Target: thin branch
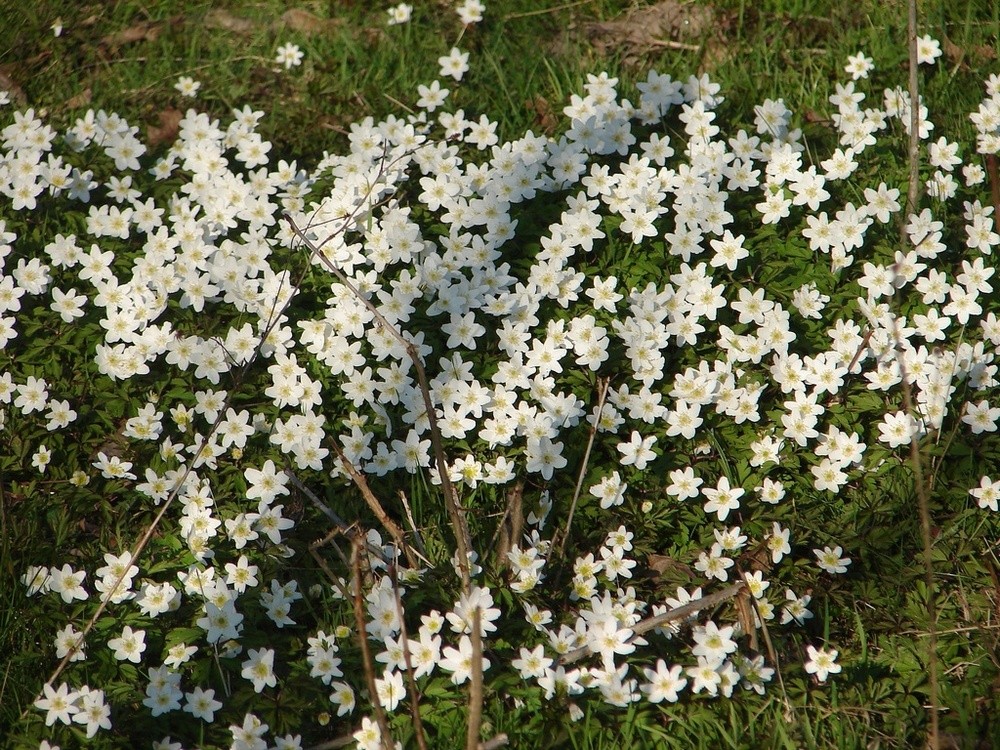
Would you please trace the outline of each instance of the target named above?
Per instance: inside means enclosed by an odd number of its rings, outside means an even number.
[[[930,714],[930,730],[929,745],[932,750],[940,748],[937,646],[937,615],[934,585],[929,491],[923,472],[918,436],[914,430],[910,440],[910,460],[914,471],[923,545],[924,575],[927,592],[927,608],[929,621],[928,666]],[[916,211],[919,191],[919,108],[917,29],[917,0],[908,0],[909,93],[910,101],[909,180],[906,216]],[[911,384],[905,366],[905,360],[899,347],[900,341],[898,321],[894,321],[894,331],[896,339],[896,353],[900,369],[905,410],[910,419],[914,419],[914,407]]]
[[[466,750],[476,750],[479,746],[479,739],[482,720],[483,691],[482,647],[481,630],[481,608],[477,605],[473,608],[472,617],[472,631],[471,635],[472,649],[472,667],[470,675],[470,683],[468,707],[469,716],[467,725]]]
[[[908,85],[910,102],[909,125],[910,130],[908,159],[909,163],[909,179],[906,208],[902,215],[904,226],[908,216],[916,211],[920,185],[919,178],[919,99],[917,37],[917,15],[916,0],[908,0],[908,36],[909,58],[909,76]]]
[[[459,570],[463,592],[468,593],[472,587],[469,566],[469,553],[471,549],[471,540],[463,513],[458,500],[457,492],[448,474],[447,462],[437,422],[436,411],[431,398],[429,384],[423,364],[414,344],[380,313],[378,309],[360,291],[357,287],[305,234],[298,226],[290,214],[286,212],[285,217],[293,231],[314,256],[319,258],[323,264],[366,308],[373,316],[377,323],[402,345],[415,368],[428,422],[436,466],[456,540]]]
[[[598,380],[598,406],[594,421],[590,429],[587,444],[578,476],[567,520],[559,541],[558,552],[560,556],[564,553],[566,542],[568,538],[576,507],[581,491],[585,474],[589,464],[589,460],[610,384],[610,379],[606,377]]]
[[[720,591],[690,602],[658,615],[653,616],[641,621],[631,628],[633,635],[629,640],[630,642],[650,631],[670,622],[684,619],[700,611],[717,605],[733,597],[746,585],[739,581]],[[560,664],[570,664],[592,652],[585,646],[568,652],[559,659]]]
[[[329,740],[319,744],[311,746],[305,750],[336,750],[357,743],[354,733]]]
[[[508,488],[507,495],[507,501],[504,512],[488,548],[496,550],[496,555],[498,566],[503,567],[509,564],[507,556],[513,545],[519,542],[523,527],[523,496],[525,481],[523,477],[519,477],[513,485]]]
[[[418,567],[412,550],[405,540],[402,530],[388,515],[375,495],[370,488],[364,475],[348,461],[336,439],[330,441],[341,464],[361,493],[367,504],[378,520],[384,526],[398,546],[405,554],[410,567]]]
[[[410,648],[403,607],[396,578],[396,566],[392,565],[390,570],[394,599],[400,626],[400,642],[403,653],[408,692],[410,696],[410,710],[417,744],[420,750],[428,750],[425,733],[419,709],[419,701],[420,695],[415,679]]]
[[[693,52],[697,52],[701,50],[701,45],[686,43],[670,40],[653,39],[649,41],[651,45],[668,49]]]
[[[350,524],[341,518],[309,488],[289,469],[285,469],[284,473],[296,488],[300,490],[303,494],[341,530],[346,532],[350,528]]]
[[[354,606],[355,620],[359,643],[362,654],[362,659],[364,675],[370,696],[370,700],[380,732],[383,750],[393,750],[393,743],[386,713],[379,699],[375,679],[373,662],[367,636],[363,600],[362,565],[364,545],[360,538],[355,538],[353,542],[351,563],[352,567],[354,588]]]
[[[593,3],[596,0],[580,0],[557,6],[530,11],[510,14],[504,16],[503,20],[506,21],[542,15],[549,14]]]
[[[910,446],[910,462],[914,473],[923,548],[924,580],[927,591],[928,638],[928,665],[930,720],[930,732],[929,747],[933,750],[940,748],[939,718],[939,698],[937,644],[937,613],[933,566],[933,545],[931,531],[930,500],[927,482],[924,475],[918,433],[911,427]],[[914,419],[915,409],[912,394],[912,387],[900,346],[898,319],[893,324],[897,342],[896,353],[901,373],[904,408],[910,419]]]
[[[422,536],[417,526],[406,495],[402,490],[398,490],[398,495],[403,506],[406,517],[414,536],[415,545],[421,558],[427,565],[432,565],[427,556],[426,549],[423,542]]]
[[[471,596],[470,554],[472,549],[471,537],[457,491],[450,478],[441,434],[426,372],[416,346],[395,326],[383,316],[372,302],[363,295],[357,287],[299,228],[290,214],[286,213],[286,219],[293,231],[314,256],[319,258],[324,265],[368,310],[378,324],[402,345],[415,370],[426,413],[436,467],[456,542],[459,572],[463,594]],[[483,698],[482,689],[482,661],[474,659],[471,672],[469,699],[469,722],[467,728],[467,747],[471,750],[478,746]],[[346,469],[364,493],[368,484],[357,470],[345,460],[339,445],[333,440],[334,447]],[[482,653],[481,633],[478,626],[479,612],[475,609],[473,630],[471,638],[474,655]],[[369,490],[365,500],[376,500],[375,507],[382,508]],[[401,544],[409,559],[412,553],[408,545]]]
[[[478,750],[496,750],[509,744],[509,739],[508,735],[504,733],[500,733],[489,740],[478,745]]]
[[[998,168],[998,157],[994,154],[986,154],[986,168],[990,183],[992,204],[994,208],[994,216],[1000,216],[1000,168]]]
[[[350,599],[351,596],[343,581],[334,574],[329,567],[326,562],[319,553],[319,548],[330,543],[341,530],[334,528],[326,536],[315,541],[309,545],[309,550],[310,554],[320,567],[322,571],[341,594],[344,599]],[[347,565],[350,561],[346,559],[339,547],[333,546]]]

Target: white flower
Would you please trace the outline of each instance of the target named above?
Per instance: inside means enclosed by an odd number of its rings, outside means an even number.
[[[449,54],[438,59],[440,67],[440,75],[453,77],[456,81],[461,81],[464,75],[468,70],[468,65],[469,53],[463,52],[457,48],[452,48]]]
[[[185,704],[183,710],[204,721],[210,724],[214,721],[214,713],[224,706],[220,701],[214,700],[215,693],[214,689],[209,689],[205,690],[200,687],[196,687],[193,692],[185,694]]]
[[[745,494],[745,489],[731,487],[727,477],[721,477],[718,481],[716,488],[707,488],[702,490],[702,494],[708,499],[704,506],[704,513],[717,513],[719,521],[724,521],[730,512],[740,507],[739,499]]]
[[[248,649],[249,658],[243,662],[241,675],[252,682],[255,692],[261,693],[265,686],[275,687],[276,679],[273,669],[275,650],[263,648],[261,649]]]
[[[652,448],[657,440],[656,436],[642,437],[639,432],[633,430],[629,442],[621,442],[616,446],[621,456],[621,464],[625,466],[634,465],[636,469],[644,470],[649,462],[655,459],[656,455]]]
[[[873,59],[866,56],[864,53],[859,51],[857,54],[849,56],[847,64],[844,71],[851,75],[853,80],[857,80],[863,78],[867,78],[869,73],[874,69]]]
[[[127,661],[138,664],[141,660],[142,655],[146,648],[145,639],[145,630],[135,630],[126,625],[123,629],[121,636],[109,641],[108,645],[114,652],[114,657],[120,661]]]
[[[442,658],[439,663],[440,667],[444,670],[451,673],[451,681],[456,685],[461,684],[470,678],[473,664],[473,650],[470,636],[462,635],[459,641],[458,648],[446,647],[442,650]],[[484,656],[481,662],[483,672],[489,668],[490,663]]]
[[[659,703],[664,700],[675,703],[679,698],[679,692],[684,689],[688,681],[681,677],[683,669],[680,665],[674,665],[668,668],[666,664],[662,659],[657,659],[656,669],[643,668],[643,673],[649,682],[640,686],[641,691],[646,694],[649,701],[653,703]]]
[[[940,47],[940,42],[928,35],[917,38],[917,58],[919,64],[934,64],[938,58],[942,55],[942,51]]]
[[[843,551],[841,546],[838,545],[832,548],[827,546],[822,549],[813,549],[813,552],[816,556],[819,567],[826,572],[832,574],[841,574],[846,572],[848,567],[851,563],[851,559],[846,557],[841,557]]]
[[[278,48],[274,62],[284,66],[288,70],[301,64],[304,54],[298,45],[290,42]]]
[[[988,476],[982,476],[979,488],[969,489],[969,494],[976,499],[980,508],[985,509],[989,509],[995,512],[998,511],[998,501],[1000,501],[1000,480],[995,482]]]
[[[412,16],[413,5],[405,3],[401,3],[388,9],[388,26],[402,24],[409,22]]]
[[[175,84],[174,88],[181,93],[182,96],[193,98],[196,96],[201,86],[201,83],[187,76],[181,76]]]
[[[821,682],[825,682],[829,674],[833,674],[841,672],[841,666],[835,662],[838,655],[838,651],[833,649],[817,649],[811,645],[807,647],[809,659],[804,666],[807,673],[816,675],[817,679]]]
[[[73,715],[80,710],[75,704],[80,694],[76,691],[70,691],[67,683],[61,683],[57,689],[53,689],[48,683],[43,684],[44,696],[40,696],[35,700],[33,705],[38,709],[46,712],[45,726],[52,726],[57,720],[67,725],[71,723]]]

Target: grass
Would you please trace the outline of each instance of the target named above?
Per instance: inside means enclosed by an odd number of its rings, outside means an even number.
[[[129,113],[137,122],[156,127],[160,113],[189,105],[171,86],[181,74],[203,82],[198,105],[219,117],[244,104],[268,112],[264,132],[280,152],[305,160],[343,143],[345,128],[363,116],[383,117],[415,103],[417,85],[436,76],[437,60],[454,42],[473,53],[476,63],[452,97],[469,112],[495,112],[505,136],[543,127],[592,71],[607,70],[625,81],[652,66],[679,76],[706,69],[734,94],[734,112],[747,113],[739,104],[781,96],[806,111],[821,111],[847,56],[860,49],[905,66],[905,22],[892,3],[864,2],[852,5],[828,0],[757,3],[729,0],[710,5],[714,22],[699,34],[671,40],[700,49],[629,45],[628,29],[601,46],[591,44],[593,22],[628,19],[629,2],[597,0],[568,7],[510,0],[490,9],[483,23],[464,32],[446,4],[418,3],[410,24],[386,28],[383,14],[357,4],[313,2],[299,6],[303,19],[293,25],[281,21],[286,3],[119,2],[114,4],[41,2],[2,11],[8,16],[0,42],[6,75],[24,92],[26,103],[45,107],[53,124],[69,124],[88,107]],[[922,10],[928,32],[949,37],[959,49],[927,82],[926,96],[959,95],[955,105],[974,103],[1000,23],[995,6],[986,2],[926,3]],[[272,61],[276,47],[288,40],[302,45],[306,57],[302,68],[285,75]],[[48,27],[59,17],[65,26],[57,39]]]
[[[297,28],[280,20],[288,4],[271,0],[248,4],[177,1],[65,3],[42,0],[0,10],[0,83],[24,97],[18,104],[44,109],[53,127],[65,127],[89,108],[115,111],[148,128],[159,128],[170,111],[192,105],[172,88],[178,76],[189,75],[203,82],[197,105],[219,118],[244,103],[267,112],[261,132],[281,157],[310,163],[345,146],[350,124],[366,116],[381,118],[415,105],[417,85],[437,77],[437,59],[455,44],[472,53],[472,68],[460,86],[450,85],[455,106],[499,118],[502,138],[554,129],[569,94],[580,90],[588,72],[604,70],[621,78],[626,95],[634,94],[634,80],[651,66],[679,77],[708,70],[729,98],[720,113],[728,121],[752,125],[750,104],[781,96],[794,110],[808,142],[828,143],[827,102],[848,55],[862,49],[880,62],[876,80],[903,82],[905,66],[905,6],[898,2],[815,0],[725,0],[711,5],[713,23],[696,35],[678,34],[652,47],[594,43],[589,24],[624,20],[642,4],[603,0],[565,5],[518,0],[489,3],[486,22],[463,32],[447,3],[417,3],[411,24],[386,28],[384,14],[360,3],[306,2]],[[636,708],[624,722],[620,713],[590,708],[580,723],[554,714],[529,727],[512,722],[501,698],[487,708],[487,722],[527,743],[543,731],[551,747],[798,747],[843,748],[912,746],[921,739],[926,695],[923,639],[928,618],[919,562],[919,526],[906,472],[855,494],[851,525],[860,540],[856,564],[870,575],[831,591],[820,631],[852,634],[865,658],[850,667],[850,687],[820,689],[796,677],[785,686],[795,703],[790,713],[772,691],[765,698],[748,697],[720,712],[713,704],[662,711]],[[1000,592],[999,561],[980,546],[989,539],[978,513],[951,515],[961,497],[936,493],[933,514],[950,522],[937,539],[939,653],[943,669],[943,730],[963,748],[1000,744],[996,625],[982,614],[994,611]],[[0,485],[3,518],[0,568],[0,735],[34,697],[31,679],[51,661],[33,635],[54,624],[40,621],[15,584],[33,546],[52,538],[61,550],[133,536],[143,519],[109,502],[95,513],[108,522],[101,528],[76,523],[88,511],[80,498],[70,510],[31,501],[45,484],[10,489]],[[973,131],[965,116],[981,98],[982,80],[997,69],[1000,10],[994,2],[970,1],[922,3],[923,28],[951,44],[942,62],[922,80],[939,131],[967,144]],[[272,62],[276,47],[288,41],[299,43],[307,56],[302,67],[286,73]],[[950,456],[938,467],[942,481],[972,473],[982,455]],[[412,490],[417,517],[426,518],[427,488]],[[575,543],[585,549],[597,532],[581,523]],[[451,733],[454,713],[441,716],[440,736]],[[884,170],[900,183],[903,165],[887,164]],[[699,540],[673,541],[678,550],[699,547]],[[65,29],[57,39],[48,28],[59,17]],[[242,32],[219,28],[243,19]],[[1,446],[17,456],[16,437]],[[671,544],[653,539],[645,553]],[[838,519],[841,508],[831,508],[826,521]]]

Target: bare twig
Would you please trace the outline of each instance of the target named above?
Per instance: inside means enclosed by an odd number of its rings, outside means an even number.
[[[651,39],[650,42],[654,46],[668,49],[693,52],[697,52],[701,50],[701,46],[699,45],[670,40]]]
[[[286,468],[284,472],[294,486],[298,489],[325,515],[341,530],[345,531],[350,528],[349,524],[341,518],[294,474],[292,471]]]
[[[564,552],[574,515],[576,506],[580,495],[585,474],[589,464],[589,460],[596,434],[600,421],[610,382],[609,378],[605,377],[598,380],[598,406],[594,421],[590,428],[587,444],[578,476],[566,524],[562,532],[558,547],[558,553],[560,557]]]
[[[347,589],[343,581],[332,572],[326,562],[319,553],[319,548],[331,543],[333,539],[337,534],[342,533],[340,529],[334,528],[327,535],[315,541],[309,545],[309,550],[310,554],[330,581],[338,590],[345,599],[351,599],[350,593]],[[350,562],[339,548],[335,545],[334,547],[346,565]]]
[[[744,587],[745,583],[739,581],[720,591],[690,602],[663,613],[644,619],[631,628],[633,635],[629,640],[631,641],[650,631],[670,622],[684,619],[700,611],[717,605],[733,597]],[[585,646],[568,652],[558,660],[563,664],[570,664],[591,653],[589,648]]]
[[[994,208],[994,216],[1000,216],[1000,168],[997,167],[1000,162],[995,154],[986,154],[986,168],[990,183],[992,204]]]
[[[314,256],[319,258],[324,265],[366,308],[373,316],[376,322],[402,345],[415,369],[427,416],[436,466],[456,540],[458,555],[458,565],[464,593],[468,593],[472,587],[469,566],[469,553],[471,549],[471,541],[464,515],[459,503],[457,493],[448,473],[447,463],[425,369],[414,345],[391,323],[381,313],[360,291],[357,287],[320,249],[323,243],[318,246],[299,228],[290,214],[286,213],[285,217],[293,231]]]
[[[407,688],[410,695],[410,710],[417,744],[420,750],[427,750],[427,745],[425,733],[419,709],[419,701],[420,695],[415,679],[403,607],[396,578],[396,565],[390,567],[394,599],[400,626],[400,642],[403,653],[407,684]]]
[[[476,750],[479,746],[479,740],[482,718],[483,691],[482,648],[481,630],[481,608],[477,605],[473,608],[472,617],[472,631],[471,635],[472,649],[472,667],[470,675],[470,683],[468,707],[469,716],[467,725],[466,750]]]
[[[909,141],[909,179],[906,208],[903,214],[904,225],[908,216],[916,210],[920,184],[919,179],[919,97],[918,74],[917,45],[917,15],[916,0],[908,0],[908,37],[909,59],[909,76],[908,85],[910,102],[909,123],[910,136]]]
[[[380,732],[383,750],[393,750],[393,744],[386,713],[379,699],[375,679],[373,662],[367,636],[363,600],[362,567],[364,544],[360,538],[354,538],[351,561],[354,585],[354,596],[353,600],[356,626],[362,657],[364,675],[370,696],[370,700]]]
[[[502,733],[495,736],[489,740],[478,745],[478,750],[496,750],[509,744],[509,738],[507,734]]]
[[[402,530],[388,515],[371,489],[362,473],[348,461],[336,439],[330,441],[341,464],[361,493],[367,504],[378,520],[383,525],[406,556],[410,567],[418,567],[412,550],[405,540]]]
[[[769,657],[774,666],[785,707],[786,715],[792,715],[792,704],[788,697],[783,678],[780,661],[776,650],[773,645],[765,618],[761,614],[756,598],[752,596],[750,598],[753,609],[759,622],[765,645]]]
[[[305,750],[336,750],[357,743],[354,733],[351,734],[328,740],[319,744],[311,746]]]
[[[929,621],[928,662],[930,717],[930,730],[929,745],[932,750],[940,749],[937,644],[937,615],[934,585],[929,491],[923,472],[918,436],[915,430],[910,439],[910,460],[913,468],[918,502],[923,548],[925,585],[927,589],[927,608]],[[910,99],[909,180],[906,216],[916,211],[919,189],[919,102],[917,34],[917,0],[908,0],[909,95]],[[896,341],[897,360],[900,367],[904,404],[908,416],[913,420],[914,410],[912,387],[905,366],[905,360],[899,347],[900,339],[897,321],[894,330]]]
[[[931,529],[929,486],[924,475],[918,433],[913,429],[910,439],[910,461],[914,474],[923,547],[924,579],[927,591],[928,635],[928,667],[930,718],[930,731],[929,748],[936,750],[940,747],[938,690],[937,623],[936,595],[934,588],[933,555]],[[903,399],[906,414],[913,420],[915,411],[911,384],[899,342],[898,321],[894,321],[897,345],[896,352],[901,374]]]
[[[490,548],[496,550],[498,565],[503,566],[508,564],[507,555],[514,544],[518,543],[522,532],[524,520],[523,515],[523,496],[525,481],[523,477],[519,477],[513,485],[507,490],[507,501],[504,512],[498,525],[490,544]]]
[[[569,3],[562,5],[530,11],[510,14],[503,17],[505,21],[553,13],[593,3],[596,0],[577,0],[579,1]]]
[[[383,96],[388,100],[405,111],[410,114],[415,114],[415,111],[410,107],[388,93],[383,91]]]
[[[315,257],[319,258],[324,265],[369,311],[378,325],[402,345],[415,370],[426,413],[436,467],[456,542],[459,574],[463,593],[471,597],[470,555],[472,548],[471,538],[465,516],[456,489],[449,476],[448,464],[426,373],[420,356],[412,341],[403,336],[402,332],[382,315],[376,307],[359,291],[357,287],[301,230],[290,215],[286,213],[286,218],[292,230]],[[469,719],[467,729],[467,749],[472,750],[478,747],[483,697],[481,659],[474,658],[471,673],[469,700]],[[481,634],[479,628],[479,609],[474,608],[474,623],[471,636],[474,657],[482,652]],[[359,484],[358,479],[365,481],[358,471],[345,460],[340,446],[333,441],[334,447],[344,465],[364,494],[368,483]],[[365,501],[376,500],[375,506],[381,507],[369,489]],[[409,559],[412,552],[408,545],[401,544]],[[403,536],[396,525],[400,540]]]
[[[414,536],[414,543],[424,562],[429,565],[431,564],[429,559],[419,530],[416,523],[406,495],[402,490],[399,490],[398,495],[403,506],[406,517]]]

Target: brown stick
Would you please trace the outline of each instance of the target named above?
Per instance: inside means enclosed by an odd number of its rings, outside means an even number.
[[[991,190],[991,196],[994,209],[994,216],[1000,216],[1000,168],[997,167],[1000,162],[995,154],[986,154],[986,167],[990,182]]]
[[[909,150],[908,156],[909,162],[909,180],[907,196],[906,209],[903,214],[904,225],[910,214],[916,211],[920,185],[919,180],[919,99],[917,45],[917,15],[916,0],[908,0],[908,35],[909,57],[909,79],[908,83],[910,103],[909,122],[910,127]]]
[[[471,635],[472,649],[472,667],[470,675],[470,685],[468,706],[469,714],[467,729],[466,746],[467,750],[476,750],[480,744],[479,739],[482,717],[483,693],[482,642],[480,630],[481,620],[481,611],[479,606],[474,606],[472,614],[472,631]]]
[[[418,567],[417,563],[412,551],[406,542],[402,530],[388,515],[375,495],[370,488],[365,477],[348,461],[336,439],[331,439],[330,442],[342,465],[360,491],[367,504],[379,521],[383,525],[406,556],[409,567]]]
[[[610,383],[610,379],[606,377],[598,379],[598,406],[594,423],[590,429],[586,448],[574,491],[570,509],[565,526],[562,532],[557,551],[560,556],[564,553],[566,542],[568,538],[577,503],[582,489],[582,485],[602,413]]]
[[[364,548],[364,544],[360,538],[355,538],[352,543],[352,554],[351,559],[354,587],[354,605],[355,621],[362,657],[364,676],[369,692],[373,709],[380,732],[383,750],[393,750],[393,743],[386,713],[379,699],[375,680],[373,662],[367,636],[364,610],[362,584],[362,564]]]
[[[354,283],[303,233],[287,212],[285,217],[294,233],[303,243],[372,314],[376,322],[403,346],[414,367],[427,416],[430,435],[436,465],[457,547],[458,565],[463,593],[468,596],[471,592],[471,579],[469,558],[472,547],[470,534],[457,492],[449,477],[447,461],[435,410],[425,369],[415,346],[390,322],[379,311],[358,289]],[[467,729],[467,748],[471,750],[478,746],[482,705],[482,674],[481,661],[473,664],[470,685],[469,723]],[[480,628],[474,627],[471,637],[474,654],[482,652]],[[344,462],[353,478],[360,475],[353,467]],[[337,453],[343,458],[340,446],[333,441]],[[469,745],[473,737],[476,744]],[[404,550],[410,549],[404,545]]]
[[[394,564],[390,568],[395,604],[400,622],[400,641],[403,652],[408,691],[410,695],[410,711],[413,722],[417,744],[420,750],[427,750],[426,738],[419,709],[419,700],[420,696],[415,679],[408,639],[408,634],[405,622],[403,607],[396,578],[396,568]]]
[[[353,732],[351,734],[332,739],[310,747],[305,750],[336,750],[356,743],[356,739]]]
[[[513,545],[519,541],[523,527],[523,494],[525,481],[522,476],[507,490],[507,501],[504,513],[490,543],[490,548],[496,549],[497,562],[499,567],[506,567],[510,564],[507,555]]]
[[[403,506],[406,517],[409,523],[417,550],[425,563],[429,565],[431,564],[427,556],[426,548],[423,543],[422,537],[416,523],[405,492],[399,489],[398,495]]]
[[[332,542],[332,539],[339,533],[341,533],[339,529],[333,529],[326,535],[310,544],[308,549],[310,554],[330,581],[338,590],[345,599],[349,599],[350,596],[342,581],[334,574],[318,551],[320,547],[324,546]],[[346,564],[348,562],[339,548],[335,544],[334,547]]]
[[[633,635],[630,641],[639,637],[643,634],[672,621],[680,620],[704,609],[712,607],[735,596],[745,586],[744,582],[739,581],[722,590],[683,605],[658,615],[653,616],[641,621],[631,628]],[[587,655],[591,651],[585,646],[569,652],[560,658],[559,662],[563,664],[570,664]]]
[[[910,441],[910,460],[914,471],[923,545],[924,576],[928,594],[927,608],[929,619],[928,665],[930,716],[930,728],[929,747],[933,750],[940,748],[937,646],[937,616],[933,569],[931,529],[928,488],[923,473],[918,436],[913,434]],[[908,0],[909,83],[910,115],[909,163],[910,179],[907,200],[907,213],[916,212],[919,187],[919,110],[917,24],[917,0]],[[897,346],[897,356],[901,372],[904,404],[907,414],[914,418],[914,407],[911,388],[903,357]],[[899,341],[898,324],[895,331],[897,345]]]
[[[462,581],[463,592],[468,593],[471,587],[468,555],[471,549],[471,540],[456,490],[448,474],[446,458],[436,418],[436,412],[431,397],[426,371],[414,345],[391,323],[387,320],[346,275],[330,261],[297,225],[292,217],[286,212],[285,217],[294,233],[303,243],[372,314],[377,323],[403,346],[415,369],[428,420],[437,471],[441,482],[451,523],[456,537],[459,570]]]
[[[910,439],[910,462],[914,473],[923,548],[924,580],[927,590],[928,636],[928,666],[930,717],[930,736],[928,745],[931,750],[937,750],[941,747],[940,742],[939,720],[937,636],[937,614],[933,567],[933,545],[931,532],[930,501],[928,486],[924,475],[918,435],[914,432]],[[895,332],[897,344],[896,353],[902,379],[902,388],[904,408],[907,415],[914,419],[915,410],[912,395],[912,387],[899,343],[900,339],[897,320]]]

